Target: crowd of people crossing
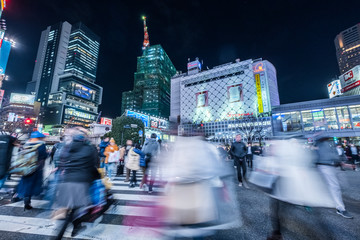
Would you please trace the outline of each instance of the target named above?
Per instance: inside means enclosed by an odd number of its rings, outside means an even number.
[[[329,141],[329,137],[319,134],[314,137],[316,142],[304,145],[304,139],[298,136],[285,139],[270,139],[265,146],[256,146],[243,140],[241,134],[237,135],[230,146],[216,146],[199,137],[178,137],[177,142],[170,144],[162,143],[154,132],[142,145],[135,143],[130,139],[122,146],[117,144],[114,138],[104,137],[99,145],[94,145],[90,140],[88,130],[80,127],[67,128],[60,140],[48,152],[45,140],[46,136],[35,130],[23,145],[14,137],[1,134],[0,189],[13,174],[22,177],[12,196],[12,202],[23,201],[25,211],[32,211],[32,198],[40,195],[49,202],[49,208],[54,210],[51,218],[55,220],[64,219],[64,223],[57,235],[57,239],[61,239],[69,224],[73,225],[71,236],[76,236],[86,228],[81,223],[94,222],[104,214],[114,202],[111,190],[111,184],[117,176],[124,176],[124,183],[128,184],[128,188],[146,192],[151,196],[156,186],[164,189],[163,198],[156,203],[156,209],[160,209],[151,221],[166,230],[166,234],[172,237],[181,236],[194,237],[212,235],[214,225],[220,226],[225,223],[233,223],[232,227],[239,227],[238,216],[240,215],[234,182],[241,188],[259,190],[270,196],[272,200],[269,206],[273,231],[267,239],[282,239],[281,222],[279,215],[285,204],[308,207],[335,208],[337,214],[349,219],[354,217],[345,209],[339,182],[335,172],[335,167],[340,167],[342,171],[351,170],[357,171],[359,161],[359,148],[353,144],[334,146],[333,141]],[[45,166],[52,166],[49,179],[44,178]]]

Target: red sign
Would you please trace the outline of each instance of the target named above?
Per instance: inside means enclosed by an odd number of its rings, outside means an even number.
[[[110,125],[111,127],[112,123],[112,119],[108,118],[101,118],[101,122],[99,122],[103,125]]]
[[[342,92],[343,93],[348,91],[356,87],[360,86],[360,80],[358,81],[357,81],[347,86],[341,90]]]
[[[354,76],[353,71],[352,70],[344,74],[344,81],[347,81],[353,78]]]
[[[237,117],[246,116],[250,116],[254,114],[252,113],[246,113],[238,114],[240,113],[234,114],[228,113],[227,117],[230,117],[228,118],[233,117]]]

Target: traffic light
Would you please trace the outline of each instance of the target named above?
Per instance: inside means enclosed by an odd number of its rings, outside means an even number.
[[[25,124],[27,125],[32,124],[32,120],[30,118],[26,118],[24,121]]]

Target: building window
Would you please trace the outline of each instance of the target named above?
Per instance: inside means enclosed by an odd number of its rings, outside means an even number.
[[[318,110],[312,110],[312,113],[314,121],[314,126],[316,131],[323,130],[325,130],[325,122],[324,113],[322,109]]]
[[[301,113],[303,120],[303,125],[304,131],[313,131],[314,129],[314,124],[313,120],[312,113],[309,109],[308,111],[301,111]]]
[[[350,129],[352,128],[351,125],[349,113],[347,107],[337,107],[336,110],[337,110],[337,114],[339,119],[340,127],[341,131],[343,129]]]
[[[327,126],[328,130],[338,130],[338,125],[336,115],[335,108],[326,108],[328,109],[324,109],[324,114],[325,112]]]
[[[352,117],[353,124],[354,128],[358,128],[359,130],[360,126],[360,105],[356,105],[358,106],[351,106],[349,107]]]

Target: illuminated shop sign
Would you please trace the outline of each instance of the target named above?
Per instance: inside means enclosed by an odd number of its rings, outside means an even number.
[[[67,115],[76,117],[85,119],[90,120],[95,120],[96,116],[92,114],[87,113],[80,111],[77,110],[72,108],[65,108],[65,114]]]
[[[235,128],[248,127],[252,126],[256,127],[271,126],[271,121],[263,121],[261,122],[248,122],[232,124],[228,124],[228,128]]]
[[[255,74],[255,80],[256,90],[258,101],[258,109],[259,113],[265,113],[270,111],[269,102],[269,98],[267,92],[266,81],[266,77],[264,72],[260,73]]]
[[[8,41],[3,40],[2,43],[0,50],[0,74],[5,74],[5,72],[9,56],[11,47],[11,43]]]
[[[35,95],[25,94],[11,93],[10,99],[10,103],[22,104],[33,105],[34,105],[35,97]]]
[[[260,78],[260,74],[255,74],[255,78],[256,90],[258,102],[258,109],[259,113],[263,113],[264,111],[262,103],[263,102],[262,100],[261,87]]]
[[[92,95],[94,94],[94,91],[89,88],[79,84],[76,84],[74,88],[74,95],[78,96],[85,99],[90,100],[92,99]]]
[[[350,70],[339,77],[341,82],[341,88],[342,86],[341,92],[344,93],[349,91],[359,86],[360,86],[360,65],[358,65]],[[357,93],[352,93],[355,94]]]
[[[263,72],[264,70],[264,66],[263,62],[258,62],[254,64],[253,67],[253,71],[254,73]]]
[[[163,119],[161,119],[154,117],[150,117],[151,128],[164,129],[168,128],[167,127],[167,121]]]
[[[133,117],[139,119],[143,122],[145,127],[149,127],[149,116],[147,115],[132,111],[128,110],[126,112],[126,116]]]
[[[254,115],[252,114],[254,113],[241,113],[243,114],[238,113],[234,114],[228,113],[227,116],[228,118],[235,117],[250,116]]]
[[[108,118],[103,118],[102,116],[100,123],[100,124],[104,125],[108,125],[112,126],[112,119]]]

